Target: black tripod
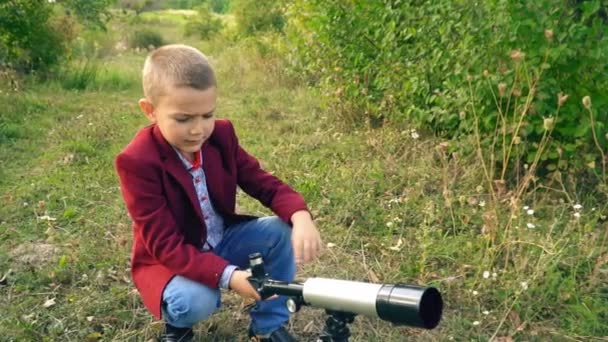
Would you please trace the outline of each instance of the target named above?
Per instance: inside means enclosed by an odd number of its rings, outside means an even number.
[[[350,336],[350,332],[348,324],[353,322],[356,315],[352,313],[337,311],[329,310],[325,310],[328,316],[325,322],[325,326],[321,334],[317,340],[317,342],[348,342]]]

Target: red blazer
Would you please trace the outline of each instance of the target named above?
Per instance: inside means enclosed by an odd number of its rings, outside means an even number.
[[[131,263],[131,271],[134,283],[140,294],[146,307],[160,320],[161,313],[162,290],[173,276],[180,275],[217,289],[222,272],[229,262],[211,252],[202,252],[197,248],[206,238],[206,228],[191,177],[174,150],[166,141],[156,125],[150,125],[139,131],[134,138],[116,158],[115,165],[120,181],[122,194],[133,223],[133,243]],[[304,198],[275,177],[261,169],[259,162],[240,147],[232,124],[226,120],[216,120],[214,132],[202,146],[203,166],[212,203],[227,225],[253,218],[254,217],[235,214],[235,201],[237,186],[269,208],[283,220],[289,223],[291,215],[298,210],[307,210]]]

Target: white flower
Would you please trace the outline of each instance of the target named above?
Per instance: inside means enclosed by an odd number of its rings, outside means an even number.
[[[478,321],[474,321],[472,324],[475,326],[479,325],[481,323]]]
[[[574,215],[574,217],[578,219],[579,217],[580,219],[581,214],[578,212],[576,212],[572,215]]]
[[[336,246],[336,244],[330,242],[328,243],[327,244],[327,248],[332,248]]]
[[[525,282],[521,282],[520,284],[523,290],[527,290],[528,288],[528,283],[524,281]]]
[[[492,272],[492,277],[495,278],[497,277],[497,273],[495,271],[493,274]]]
[[[415,129],[412,129],[410,133],[412,138],[414,139],[418,139],[420,136]]]
[[[580,204],[575,204],[573,207],[574,210],[578,210],[582,209],[582,205]]]
[[[484,310],[482,313],[485,315],[489,315],[490,312],[488,310]]]
[[[473,293],[472,294],[475,296],[476,296],[480,293],[479,292],[475,290],[471,292]]]
[[[534,210],[532,209],[528,209],[526,213],[529,215],[533,215],[534,214]]]
[[[529,205],[528,207],[527,205],[523,207],[523,210],[528,210],[529,209]]]
[[[393,222],[390,222],[390,221],[386,223],[386,226],[390,228],[391,227],[393,226]]]
[[[484,279],[488,279],[490,276],[490,272],[488,271],[484,271],[483,273],[483,277]]]
[[[527,227],[530,229],[532,229],[536,227],[533,223],[527,223]]]
[[[484,200],[482,200],[479,202],[479,206],[481,207],[485,207],[486,204]]]

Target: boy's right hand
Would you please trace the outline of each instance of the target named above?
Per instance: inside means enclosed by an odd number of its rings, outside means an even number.
[[[258,293],[253,287],[247,278],[251,275],[250,273],[245,271],[239,270],[235,270],[232,275],[229,282],[229,287],[236,292],[241,296],[247,299],[254,299],[259,302],[262,299]]]

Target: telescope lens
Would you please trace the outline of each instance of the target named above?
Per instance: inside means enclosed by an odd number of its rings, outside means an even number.
[[[380,318],[391,322],[395,324],[413,326],[429,329],[435,328],[438,324],[442,315],[443,303],[441,295],[437,289],[433,288],[424,288],[413,286],[398,284],[396,285],[383,285],[379,292],[376,301],[376,312]]]

